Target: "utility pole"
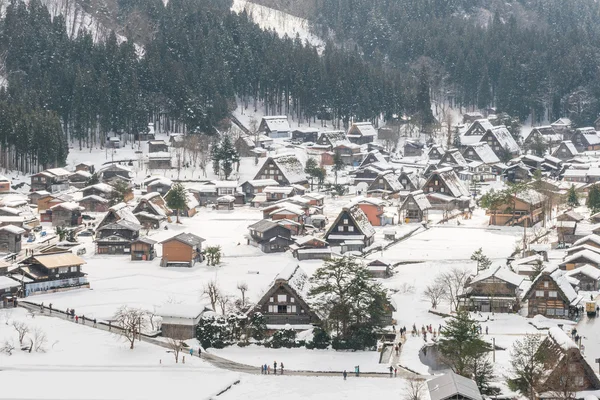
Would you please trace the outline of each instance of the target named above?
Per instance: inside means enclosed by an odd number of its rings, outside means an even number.
[[[525,218],[524,221],[524,225],[523,242],[523,246],[522,257],[525,257],[525,254],[527,246],[526,231],[527,233],[527,218]]]
[[[493,348],[493,362],[495,363],[496,360],[495,355],[495,338],[492,338]]]

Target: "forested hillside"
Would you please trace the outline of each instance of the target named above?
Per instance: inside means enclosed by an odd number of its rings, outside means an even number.
[[[251,107],[260,100],[270,113],[288,113],[302,119],[314,118],[325,108],[344,121],[352,117],[363,119],[403,112],[412,94],[404,89],[407,80],[390,70],[365,62],[358,54],[328,46],[320,57],[314,48],[292,39],[280,39],[275,33],[263,31],[249,21],[247,15],[231,13],[229,2],[205,0],[172,0],[165,6],[155,1],[146,19],[154,29],[140,57],[132,40],[120,42],[114,33],[105,41],[95,41],[88,32],[82,31],[73,37],[68,35],[63,16],[52,18],[39,0],[31,0],[27,5],[20,1],[11,2],[0,24],[0,51],[4,54],[8,87],[0,93],[0,138],[3,165],[17,167],[24,171],[64,162],[67,153],[66,140],[74,140],[81,146],[102,143],[110,131],[134,136],[146,129],[149,121],[158,121],[164,129],[214,134],[235,104],[236,95]]]
[[[432,81],[433,95],[441,99],[450,93],[461,106],[482,108],[491,105],[523,119],[533,112],[537,119],[570,116],[577,125],[590,125],[600,110],[600,82],[598,70],[600,51],[600,4],[593,0],[511,0],[505,1],[483,0],[320,0],[320,10],[314,16],[321,25],[334,29],[339,37],[353,39],[368,58],[386,60],[390,66],[406,69],[412,67],[419,61],[426,64]]]

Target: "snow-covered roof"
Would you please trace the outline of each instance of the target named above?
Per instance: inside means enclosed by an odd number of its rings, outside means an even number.
[[[42,172],[47,172],[53,175],[58,177],[61,176],[66,176],[71,174],[72,173],[66,170],[67,169],[59,168],[51,168],[53,169],[48,169]]]
[[[230,195],[225,195],[218,198],[217,197],[217,202],[221,202],[226,203],[234,202],[235,201],[235,197]]]
[[[422,212],[423,211],[430,209],[432,207],[429,201],[429,200],[422,190],[416,190],[418,191],[411,192],[404,201],[401,207],[399,208],[403,209],[409,200],[411,197]]]
[[[483,400],[476,383],[471,379],[458,375],[451,371],[449,371],[441,376],[431,379],[427,383],[429,394],[431,400],[445,400],[457,396],[475,400]]]
[[[52,210],[58,209],[60,208],[71,211],[75,211],[79,210],[80,211],[84,210],[84,207],[80,206],[78,203],[74,202],[64,202],[51,207],[49,208]]]
[[[346,136],[345,132],[343,131],[327,131],[321,133],[321,137],[320,138],[322,137],[328,141],[333,147],[340,143],[350,143]]]
[[[566,272],[566,275],[570,277],[570,276],[574,276],[580,274],[582,274],[591,278],[595,280],[600,280],[600,269],[597,268],[589,264],[586,264],[582,266],[571,270]]]
[[[109,193],[113,192],[114,188],[111,186],[105,183],[99,183],[84,188],[82,191],[93,189],[100,191],[104,193]]]
[[[86,201],[91,200],[103,203],[107,203],[110,201],[108,200],[96,195],[90,195],[84,197],[77,201],[80,203]]]
[[[448,189],[451,196],[458,198],[464,196],[469,196],[470,194],[468,190],[451,167],[447,167],[433,171],[429,179],[430,180],[434,179],[435,176],[438,176],[440,180],[444,182]]]
[[[26,230],[20,227],[13,225],[7,225],[0,227],[0,230],[3,230],[13,234],[22,234],[26,232]]]
[[[90,172],[82,170],[78,170],[80,171],[76,171],[70,176],[77,175],[87,179],[88,177],[89,179],[92,175]]]
[[[466,165],[467,163],[465,159],[458,149],[454,148],[450,149],[448,149],[442,158],[446,158],[450,157],[456,165]]]
[[[275,281],[281,280],[286,281],[289,286],[304,300],[306,300],[310,289],[310,285],[309,278],[305,271],[296,263],[290,263],[275,277]]]
[[[307,181],[306,174],[304,171],[304,167],[297,157],[293,155],[283,155],[278,157],[274,157],[273,160],[279,168],[287,180],[291,183],[298,183]],[[266,162],[269,160],[268,158]]]
[[[566,264],[579,258],[583,258],[588,260],[597,265],[600,265],[600,254],[597,253],[590,250],[583,250],[569,256],[565,258],[564,262],[559,265],[566,265]]]
[[[548,335],[550,339],[560,347],[563,351],[567,351],[573,349],[578,349],[577,345],[561,328],[557,327],[551,327],[548,331]]]
[[[550,274],[551,278],[555,281],[568,300],[569,302],[573,302],[577,298],[577,294],[575,290],[571,285],[567,279],[565,275],[565,271],[561,270],[557,268]]]
[[[490,130],[496,139],[503,148],[508,151],[512,153],[519,152],[520,148],[519,146],[507,128],[503,125],[499,125],[494,127]]]
[[[278,182],[272,179],[257,179],[255,180],[249,180],[245,182],[249,184],[254,187],[258,187],[277,186]]]
[[[526,190],[516,193],[515,197],[519,200],[533,205],[538,204],[544,202],[547,198],[546,196],[532,189],[526,189]]]
[[[267,127],[270,132],[287,132],[291,131],[291,127],[290,127],[287,116],[264,116],[263,121]]]
[[[121,202],[111,207],[109,210],[115,213],[120,219],[124,219],[139,225],[139,220],[135,217],[130,209],[127,205],[126,203]]]
[[[6,276],[0,276],[0,290],[4,290],[16,287],[18,287],[21,285],[20,282],[18,282]]]
[[[263,193],[272,193],[287,194],[291,194],[294,190],[294,188],[290,186],[267,186],[263,188]]]
[[[375,137],[377,136],[377,132],[376,130],[370,122],[356,122],[351,125],[347,136],[349,136],[353,135],[353,132],[358,131],[359,135],[365,137],[365,136],[370,137]]]
[[[160,177],[158,178],[153,180],[146,185],[147,187],[151,187],[156,185],[171,186],[173,185],[173,183],[171,179],[164,177]]]
[[[188,209],[193,209],[199,206],[199,203],[197,199],[194,194],[188,191],[186,191],[186,205]]]
[[[174,240],[190,245],[198,245],[205,241],[205,239],[196,235],[189,233],[184,232],[171,237],[166,239],[158,243],[162,244]]]
[[[474,121],[464,134],[463,137],[474,136],[481,136],[484,134],[482,133],[477,133],[475,132],[477,127],[481,127],[482,128],[484,132],[494,127],[492,123],[487,119],[482,118]],[[462,137],[461,140],[462,142]]]
[[[356,206],[349,209],[348,210],[355,223],[361,232],[363,234],[367,237],[371,237],[375,234],[375,230],[368,220],[367,216],[364,213],[360,208]]]
[[[475,283],[493,277],[509,283],[517,287],[521,284],[524,279],[524,277],[517,274],[504,267],[499,266],[497,267],[492,267],[478,273],[473,279],[470,283]]]
[[[159,306],[156,311],[156,314],[162,317],[182,318],[187,319],[195,319],[199,317],[204,311],[210,310],[209,306],[200,303],[194,304],[174,304],[170,303]]]
[[[560,127],[570,127],[572,123],[570,119],[568,118],[559,118],[559,119],[552,123],[551,126]]]
[[[500,162],[500,160],[494,152],[487,142],[477,142],[468,146],[463,156],[467,159],[471,158],[468,151],[473,150],[474,153],[477,154],[481,161],[486,164],[494,164]]]
[[[563,141],[562,143],[569,151],[572,155],[577,155],[578,153],[578,151],[572,141],[568,140],[569,141]]]
[[[170,160],[171,158],[171,154],[168,152],[163,151],[161,152],[157,152],[149,153],[147,156],[149,160],[166,159]]]
[[[587,242],[592,242],[600,246],[600,236],[595,234],[590,234],[578,240],[573,243],[573,246],[576,246],[581,245]]]

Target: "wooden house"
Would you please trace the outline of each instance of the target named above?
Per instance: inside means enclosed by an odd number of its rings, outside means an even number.
[[[458,208],[463,209],[468,207],[470,202],[470,194],[468,190],[451,167],[446,167],[437,170],[433,170],[423,186],[422,190],[427,196],[432,206],[445,209],[449,209]]]
[[[97,229],[107,224],[119,221],[124,219],[139,225],[140,223],[126,203],[118,203],[110,208],[101,221],[97,224]]]
[[[325,200],[325,195],[324,195],[320,193],[306,193],[302,195],[302,199],[303,198],[307,200],[309,205],[312,206],[316,207],[320,207],[324,206]]]
[[[369,143],[374,141],[377,137],[377,131],[370,122],[355,122],[350,126],[346,136],[351,142],[359,145]]]
[[[343,143],[338,143],[333,149],[333,154],[339,154],[344,164],[350,166],[356,167],[362,162],[363,156],[360,145],[354,143],[348,142]],[[333,165],[333,157],[332,159],[331,165]]]
[[[322,132],[317,140],[317,145],[322,147],[327,150],[331,151],[340,143],[350,143],[344,131],[325,131],[327,132]]]
[[[332,253],[330,248],[328,242],[315,236],[307,235],[308,236],[303,236],[296,239],[294,244],[290,245],[290,249],[294,257],[300,261],[304,260],[319,259],[326,259],[331,258]]]
[[[257,180],[272,179],[282,186],[289,186],[295,184],[304,186],[308,186],[308,182],[304,168],[300,161],[294,155],[284,155],[277,157],[268,157],[263,164],[257,173],[254,179]]]
[[[217,198],[216,203],[216,209],[219,210],[223,210],[230,211],[234,209],[235,197],[230,195],[227,195]]]
[[[579,346],[559,327],[551,327],[548,331],[548,335],[540,345],[537,352],[541,352],[539,359],[543,360],[543,373],[535,388],[537,399],[554,399],[561,398],[566,393],[584,393],[588,391],[596,391],[600,389],[600,380],[581,352]],[[577,399],[585,396],[572,396]]]
[[[562,133],[557,133],[551,125],[535,127],[531,130],[523,142],[525,145],[529,145],[536,140],[542,140],[547,146],[553,147],[562,141],[563,137]]]
[[[0,275],[0,309],[7,308],[12,308],[17,306],[17,298],[21,291],[22,283],[13,278],[8,276]]]
[[[296,191],[294,187],[290,186],[266,186],[262,191],[265,195],[266,201],[275,201],[285,199],[296,195]]]
[[[288,325],[297,330],[305,330],[310,329],[316,324],[320,323],[318,316],[311,309],[307,301],[310,288],[310,282],[309,277],[297,264],[290,264],[276,276],[273,282],[252,310],[252,314],[260,313],[265,317],[267,328],[271,330],[283,329]]]
[[[191,233],[181,233],[170,238],[164,240],[159,243],[162,245],[162,256],[161,267],[176,266],[184,266],[191,267],[197,262],[202,262],[202,243],[206,240]]]
[[[87,172],[91,174],[95,174],[95,166],[93,162],[89,161],[79,162],[75,167],[75,172],[82,171]]]
[[[477,120],[483,119],[485,117],[479,112],[467,112],[463,114],[463,124],[467,124],[471,123],[471,124]]]
[[[388,278],[392,275],[391,272],[391,265],[382,261],[378,260],[374,260],[368,263],[367,263],[365,267],[373,278],[379,278],[383,279]]]
[[[492,267],[480,272],[466,283],[460,302],[461,307],[469,311],[484,312],[508,313],[517,311],[519,302],[519,287],[523,281],[524,277],[513,272],[507,268],[498,266],[499,267]]]
[[[567,221],[580,222],[584,220],[584,216],[572,210],[570,210],[564,212],[557,217],[557,221]]]
[[[600,150],[600,137],[596,131],[594,127],[583,127],[581,128],[577,128],[571,138],[571,141],[577,150],[579,152],[595,150]]]
[[[157,152],[153,153],[149,153],[147,156],[148,158],[147,165],[148,170],[154,170],[159,169],[168,170],[172,168],[171,161],[171,154],[168,152]]]
[[[81,266],[86,263],[83,259],[69,251],[46,254],[36,254],[25,259],[19,263],[19,272],[29,280],[24,286],[24,294],[25,296],[89,287],[88,281],[81,269]]]
[[[241,185],[242,192],[246,195],[246,198],[251,199],[257,194],[262,193],[265,188],[271,186],[277,186],[278,182],[272,179],[260,179],[258,180],[249,180],[245,182]]]
[[[568,140],[569,141],[562,141],[558,147],[554,151],[551,155],[563,161],[570,160],[578,155],[578,151],[572,141]]]
[[[293,240],[291,238],[291,231],[287,228],[273,221],[264,219],[249,226],[248,244],[260,248],[264,253],[284,252],[293,244]]]
[[[140,260],[145,261],[149,261],[153,260],[156,255],[156,250],[155,252],[154,246],[157,242],[147,237],[139,237],[132,241],[130,246],[131,250],[131,260],[133,261]]]
[[[121,141],[119,137],[114,136],[112,137],[107,138],[105,145],[107,148],[116,149],[121,147]]]
[[[22,237],[27,231],[21,227],[13,225],[5,225],[0,228],[0,253],[19,253],[21,250],[22,241]]]
[[[585,264],[585,265],[578,267],[567,272],[566,275],[568,277],[577,279],[578,283],[579,289],[585,291],[598,291],[600,286],[599,284],[600,276],[600,269],[597,267],[589,264]]]
[[[417,175],[416,173],[409,173],[403,170],[398,174],[398,180],[402,186],[404,191],[411,192],[415,191],[420,189],[422,181]]]
[[[533,176],[532,169],[522,162],[518,162],[506,167],[503,172],[503,175],[509,183],[518,183],[530,181]]]
[[[353,184],[357,185],[361,183],[365,183],[369,185],[376,180],[375,179],[383,173],[388,171],[391,172],[391,170],[386,168],[381,168],[376,164],[372,164],[365,167],[356,169],[356,170],[349,172],[349,176],[353,176]]]
[[[451,371],[447,371],[444,375],[439,376],[427,381],[427,385],[430,400],[484,400],[475,381],[457,374]]]
[[[88,180],[92,177],[92,174],[86,171],[77,171],[75,172],[69,176],[69,185],[74,187],[80,189],[84,188],[87,184]]]
[[[38,206],[38,200],[40,199],[47,198],[51,195],[48,191],[44,190],[40,190],[38,191],[30,192],[28,195],[29,203],[33,205]],[[39,207],[38,210],[39,212]]]
[[[388,162],[385,156],[378,150],[372,150],[367,153],[359,165],[359,169],[367,166],[371,164],[378,163],[381,165],[385,165],[389,168],[391,168],[391,166],[389,166]]]
[[[50,209],[52,216],[52,225],[62,227],[72,227],[80,225],[82,222],[82,211],[85,209],[77,203],[73,202],[65,202],[51,207]]]
[[[563,136],[567,136],[570,132],[572,125],[572,121],[568,118],[559,118],[558,120],[550,124],[552,126],[556,133],[563,134]]]
[[[505,226],[506,225],[514,226],[515,225],[531,227],[542,220],[545,214],[544,207],[547,197],[544,195],[532,189],[527,189],[512,196],[513,200],[505,204],[501,204],[494,209],[490,209],[486,210],[486,214],[490,216],[489,223],[491,225]]]
[[[172,188],[173,182],[167,178],[161,177],[157,179],[154,179],[146,184],[146,189],[147,193],[155,192],[160,194],[164,196]]]
[[[138,203],[132,211],[133,215],[137,218],[140,224],[146,228],[152,228],[157,229],[161,223],[167,220],[167,215],[171,213],[171,210],[169,210],[163,197],[158,192],[151,192],[141,197]]]
[[[482,118],[474,121],[465,132],[462,136],[483,136],[488,130],[493,128],[495,126],[487,119]]]
[[[268,213],[268,218],[274,221],[286,219],[297,223],[301,223],[304,221],[305,211],[300,207],[294,204],[288,203],[283,203],[278,205],[274,210]]]
[[[439,145],[434,145],[428,150],[427,155],[430,161],[431,160],[441,160],[445,152],[443,148]]]
[[[529,288],[522,297],[522,301],[528,301],[527,317],[533,317],[538,314],[551,318],[556,318],[563,319],[570,318],[581,299],[570,284],[564,272],[556,267],[547,267],[538,275]]]
[[[90,212],[107,212],[109,208],[109,200],[98,196],[92,195],[84,197],[78,201],[78,204],[86,210]]]
[[[367,190],[368,194],[377,196],[386,197],[398,197],[400,191],[404,189],[399,180],[399,178],[396,174],[391,171],[385,171],[376,178],[369,186]]]
[[[298,141],[304,143],[316,143],[319,135],[319,131],[315,128],[306,128],[302,129],[297,129],[292,131],[292,140]]]
[[[196,331],[201,319],[204,314],[213,312],[208,305],[200,304],[173,304],[164,304],[157,308],[156,313],[162,319],[161,326],[161,333],[163,337],[179,340],[186,340],[196,338]]]
[[[487,130],[485,134],[482,137],[480,141],[488,143],[488,144],[492,150],[501,161],[507,161],[520,153],[520,148],[516,141],[508,130],[504,125],[500,125]]]
[[[403,149],[403,153],[404,157],[415,157],[422,156],[423,154],[424,145],[421,143],[409,140],[407,140],[404,145]]]
[[[148,141],[148,153],[169,152],[167,143],[163,140],[152,140]]]
[[[333,246],[341,246],[347,242],[356,243],[360,250],[371,245],[374,240],[375,231],[369,222],[368,218],[358,205],[351,203],[341,210],[336,219],[331,225],[324,236],[324,239]]]
[[[83,197],[92,196],[97,196],[106,199],[110,199],[113,192],[114,192],[114,188],[107,184],[103,183],[99,183],[94,185],[89,186],[82,189],[82,193]]]
[[[478,142],[473,144],[465,146],[462,154],[464,158],[468,161],[478,161],[491,166],[500,163],[500,159],[498,157],[493,151],[487,142]]]
[[[427,221],[428,216],[428,212],[432,207],[427,197],[422,190],[410,192],[399,209],[399,215],[405,223],[410,223]]]
[[[48,169],[31,176],[31,191],[45,190],[52,193],[68,189],[68,182],[71,172],[68,171],[62,168],[51,168],[53,169]]]
[[[278,138],[289,138],[291,133],[291,128],[289,124],[287,116],[264,116],[262,119],[258,129],[259,132],[273,139]]]
[[[358,196],[350,201],[352,202],[346,206],[350,207],[355,205],[359,207],[367,217],[369,223],[373,226],[382,226],[393,223],[386,220],[384,216],[385,211],[384,208],[387,204],[387,202],[379,198]]]
[[[125,220],[120,220],[102,226],[96,230],[96,235],[95,239],[96,245],[96,254],[107,254],[111,255],[120,254],[131,254],[131,243],[137,239],[138,239],[141,225]]]
[[[563,262],[558,265],[561,269],[569,271],[584,265],[588,264],[592,265],[597,268],[600,268],[600,254],[594,250],[584,249],[566,257]]]
[[[466,167],[467,163],[465,159],[457,148],[447,149],[446,151],[440,160],[438,166],[450,166],[456,168],[462,168]]]
[[[600,250],[600,235],[594,234],[593,233],[576,240],[573,244],[573,246],[587,245],[593,247],[594,247]]]
[[[115,163],[111,163],[104,166],[98,171],[100,178],[103,182],[108,183],[115,178],[117,178],[127,182],[131,181],[133,175],[131,169],[126,166],[119,164]]]

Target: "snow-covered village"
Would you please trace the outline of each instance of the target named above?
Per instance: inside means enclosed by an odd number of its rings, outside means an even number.
[[[594,400],[600,399],[600,102],[593,45],[577,47],[579,35],[600,40],[600,10],[593,0],[539,7],[520,1],[429,1],[423,8],[411,0],[359,2],[346,8],[340,1],[214,0],[128,1],[15,0],[0,6],[0,363],[1,399],[348,399],[387,398],[407,400]],[[369,28],[358,28],[362,12]],[[569,30],[571,20],[588,22]]]

